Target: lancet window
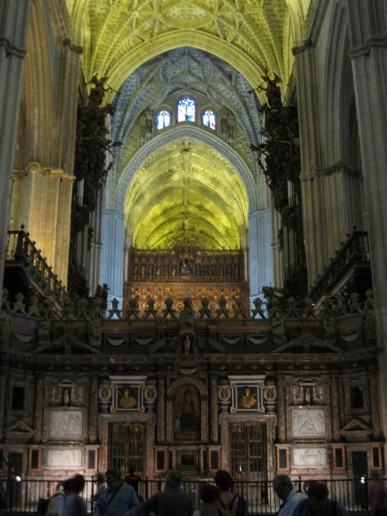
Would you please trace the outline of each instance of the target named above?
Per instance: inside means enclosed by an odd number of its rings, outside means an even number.
[[[202,124],[207,127],[208,127],[213,130],[217,129],[216,128],[216,116],[214,112],[214,111],[207,109],[209,110],[205,110],[202,114]]]
[[[165,110],[161,110],[157,115],[157,129],[159,130],[170,126],[171,120],[171,114],[169,111]]]
[[[178,101],[177,106],[178,111],[177,118],[178,122],[195,122],[195,115],[196,109],[195,100],[190,97],[184,97]]]

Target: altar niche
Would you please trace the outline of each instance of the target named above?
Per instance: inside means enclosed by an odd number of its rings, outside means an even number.
[[[166,428],[166,440],[170,443],[174,442],[180,447],[184,443],[191,443],[201,441],[208,441],[209,437],[209,427],[216,424],[215,420],[211,421],[217,416],[208,413],[208,402],[209,398],[207,386],[201,379],[192,377],[184,376],[172,382],[167,391],[166,402],[166,416],[165,420]]]
[[[174,420],[174,434],[175,440],[200,440],[200,422],[201,416],[199,392],[197,388],[191,385],[183,385],[177,389],[175,401]]]

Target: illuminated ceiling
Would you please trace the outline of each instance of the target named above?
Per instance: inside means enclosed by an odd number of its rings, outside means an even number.
[[[132,181],[127,199],[127,209],[129,224],[129,231],[133,239],[133,246],[137,248],[168,248],[176,244],[191,240],[208,249],[240,249],[240,233],[244,234],[246,229],[247,209],[246,193],[240,177],[228,161],[209,146],[196,141],[184,140],[175,142],[154,153],[143,165]]]
[[[112,135],[123,144],[115,156],[114,170],[115,178],[124,175],[142,143],[139,136],[145,114],[153,111],[163,102],[171,101],[178,92],[193,92],[208,100],[208,104],[229,113],[234,122],[237,137],[231,144],[250,170],[258,195],[264,198],[265,183],[249,148],[259,137],[258,104],[265,101],[264,92],[256,89],[263,81],[265,70],[282,78],[281,88],[284,95],[293,71],[292,47],[303,42],[302,30],[308,10],[314,0],[66,0],[72,27],[72,39],[83,46],[82,66],[86,83],[95,75],[107,77],[112,90],[107,92],[106,101],[114,102],[117,111],[112,121]],[[243,247],[247,228],[248,207],[246,187],[225,155],[199,141],[182,142],[178,138],[155,151],[139,165],[130,182],[124,210],[126,239],[137,247],[168,247],[185,238],[197,238],[204,246],[218,249]],[[181,150],[187,144],[190,150]]]

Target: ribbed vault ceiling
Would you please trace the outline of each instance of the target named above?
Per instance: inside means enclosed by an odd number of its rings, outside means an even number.
[[[139,125],[147,112],[163,102],[168,102],[176,92],[193,91],[208,99],[208,103],[224,109],[235,119],[238,134],[233,146],[249,168],[259,189],[264,182],[257,174],[256,165],[249,149],[259,133],[258,98],[247,92],[254,89],[262,103],[265,99],[264,92],[255,88],[263,82],[262,76],[266,70],[272,75],[276,73],[282,80],[282,92],[286,91],[293,69],[291,47],[302,43],[302,31],[308,10],[315,0],[65,0],[72,27],[72,38],[83,46],[82,66],[86,83],[95,75],[106,76],[112,89],[106,94],[106,101],[113,101],[117,109],[111,126],[114,139],[124,142],[116,155],[114,170],[115,178],[124,173],[139,147]],[[134,175],[129,187],[125,206],[126,234],[133,245],[140,248],[169,247],[188,238],[196,239],[207,248],[225,249],[242,247],[246,233],[248,208],[246,191],[238,173],[225,157],[208,145],[193,139],[189,141],[177,140],[160,148],[145,160]]]
[[[200,142],[187,140],[180,140],[166,146],[154,154],[145,162],[132,181],[127,199],[128,230],[133,236],[133,245],[137,248],[168,248],[176,244],[191,240],[208,249],[236,249],[241,247],[240,234],[246,232],[247,202],[246,193],[239,175],[226,159],[211,148]]]

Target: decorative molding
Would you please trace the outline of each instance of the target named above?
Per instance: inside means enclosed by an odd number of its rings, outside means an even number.
[[[83,47],[79,46],[73,44],[69,38],[67,38],[63,40],[63,45],[65,48],[69,48],[69,50],[79,55],[82,55],[84,51]]]
[[[292,50],[293,55],[296,56],[314,47],[313,43],[311,39],[306,39],[303,45],[296,47],[295,46]]]
[[[25,58],[26,54],[26,50],[22,49],[16,47],[11,44],[8,38],[2,37],[0,39],[0,47],[4,47],[7,57],[12,56],[18,57],[21,58]]]
[[[374,37],[370,38],[362,45],[356,48],[349,51],[349,55],[351,59],[363,56],[368,56],[370,53],[372,48],[379,47],[387,47],[387,35],[381,37]]]

